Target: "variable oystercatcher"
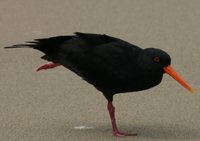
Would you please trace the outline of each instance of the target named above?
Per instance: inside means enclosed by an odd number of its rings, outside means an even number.
[[[161,82],[164,73],[166,73],[173,77],[176,80],[183,86],[191,92],[194,92],[193,88],[188,85],[173,69],[170,65],[171,63],[171,59],[169,55],[165,52],[159,49],[153,48],[142,49],[135,45],[129,43],[120,39],[105,35],[86,33],[81,33],[77,32],[75,35],[67,36],[61,36],[53,37],[42,39],[36,39],[32,42],[28,42],[25,44],[20,44],[4,48],[16,48],[27,47],[35,49],[42,51],[45,55],[40,58],[50,61],[49,62],[39,67],[37,71],[53,68],[57,66],[61,65],[67,68],[81,77],[102,92],[105,97],[108,101],[107,107],[111,120],[112,126],[112,130],[114,135],[120,137],[136,135],[137,134],[132,134],[124,133],[120,132],[117,127],[115,117],[115,108],[112,103],[114,95],[119,93],[140,91],[143,90],[148,89],[157,85]]]

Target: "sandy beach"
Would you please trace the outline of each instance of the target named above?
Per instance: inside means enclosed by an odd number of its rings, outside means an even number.
[[[112,0],[36,0],[32,1],[28,0],[0,0],[0,35],[1,39],[0,46],[0,87],[0,141],[110,141],[118,140],[133,141],[200,141],[200,96],[199,92],[200,80],[200,38],[200,7],[199,9],[200,1],[196,0]],[[161,85],[148,90],[139,92],[121,94],[114,96],[114,104],[116,108],[116,116],[119,128],[124,131],[138,133],[137,137],[116,138],[112,134],[110,121],[106,106],[107,102],[100,92],[76,75],[70,71],[61,66],[51,70],[36,72],[36,68],[47,61],[40,59],[43,54],[41,52],[31,49],[3,49],[3,47],[32,40],[36,38],[41,38],[62,35],[70,35],[77,31],[81,32],[100,33],[120,38],[143,48],[153,47],[163,49],[171,55],[173,68],[190,84],[197,90],[196,94],[191,94],[170,77],[165,74]]]

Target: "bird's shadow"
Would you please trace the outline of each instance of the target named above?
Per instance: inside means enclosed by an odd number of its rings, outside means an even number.
[[[131,125],[121,125],[119,126],[121,131],[123,131],[132,133],[136,133],[139,135],[136,137],[140,138],[144,138],[161,139],[183,139],[181,140],[188,139],[200,139],[200,130],[182,125],[174,124],[170,124],[164,125],[166,124],[160,124],[156,123],[154,124],[149,125],[145,124],[135,125],[131,127],[129,126]],[[111,130],[110,125],[106,125],[108,126],[103,126],[99,127],[89,130],[80,130],[76,132],[81,132],[85,134],[99,133],[104,135],[110,133],[110,134],[112,133]]]

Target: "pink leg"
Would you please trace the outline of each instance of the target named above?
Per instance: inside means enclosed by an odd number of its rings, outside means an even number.
[[[112,125],[113,135],[119,137],[131,136],[135,136],[138,134],[134,134],[124,133],[120,132],[117,127],[115,117],[115,108],[112,103],[113,102],[108,101],[108,105],[107,106],[111,120]]]
[[[42,65],[36,70],[37,72],[41,70],[51,69],[55,67],[60,66],[60,64],[57,64],[53,62],[49,62],[47,63]]]

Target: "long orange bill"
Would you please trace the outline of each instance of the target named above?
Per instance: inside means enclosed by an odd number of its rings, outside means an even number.
[[[194,93],[196,91],[182,79],[170,65],[166,67],[164,67],[164,71],[172,77],[177,81],[184,87],[190,91],[190,92]]]

